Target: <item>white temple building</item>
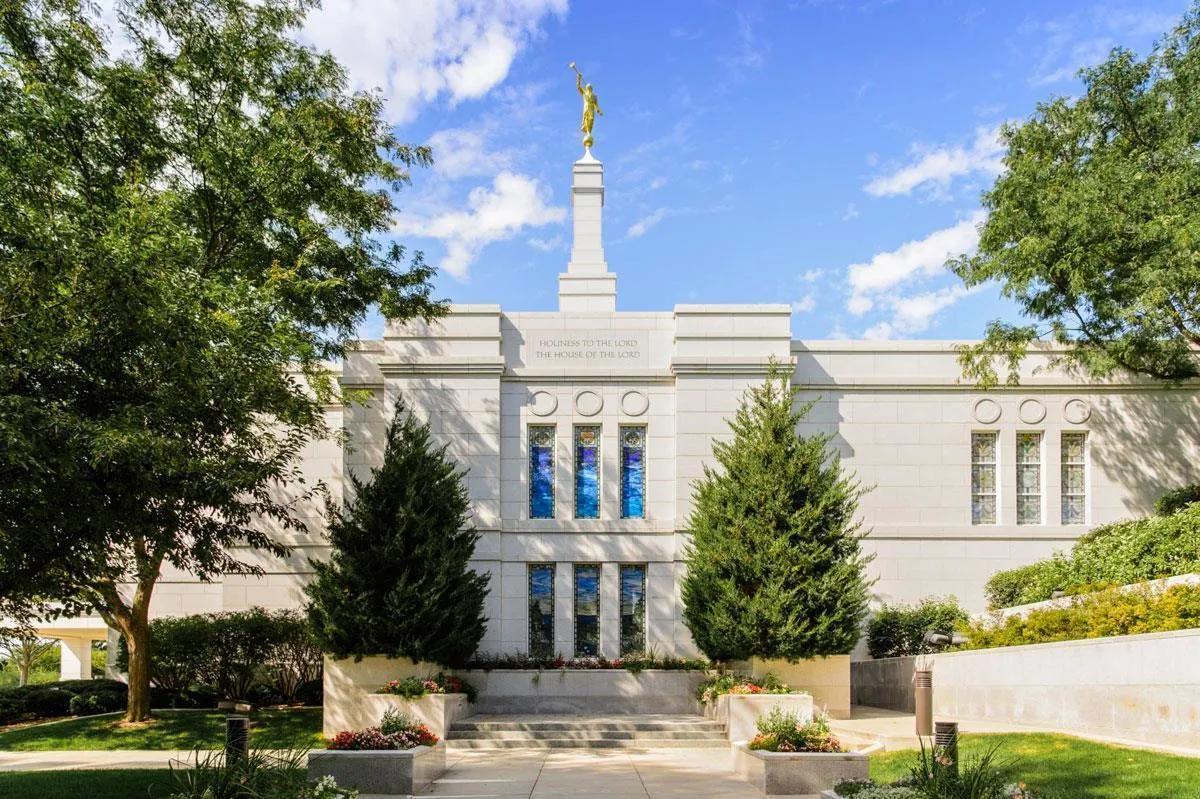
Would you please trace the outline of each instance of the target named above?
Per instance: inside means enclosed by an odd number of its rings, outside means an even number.
[[[1194,387],[1170,387],[1123,377],[1095,383],[1042,368],[1046,354],[1028,358],[1021,385],[982,392],[962,380],[954,342],[796,340],[789,305],[680,305],[656,313],[619,311],[617,281],[603,250],[604,166],[588,153],[572,169],[573,248],[559,283],[559,308],[551,313],[510,310],[494,305],[462,305],[436,324],[387,324],[382,340],[360,342],[341,367],[344,387],[367,392],[370,402],[328,409],[333,426],[347,433],[346,445],[319,441],[306,450],[306,471],[341,495],[343,474],[364,472],[381,458],[383,432],[397,393],[427,422],[465,469],[479,538],[475,566],[491,574],[488,629],[480,651],[620,655],[625,648],[652,649],[661,654],[694,654],[679,595],[693,487],[746,387],[761,382],[771,358],[792,363],[801,400],[817,400],[802,428],[832,434],[845,464],[870,490],[860,502],[877,601],[896,602],[952,593],[970,610],[983,610],[983,586],[989,575],[1063,550],[1095,524],[1147,513],[1162,490],[1200,480],[1200,403]],[[301,605],[310,559],[324,551],[320,508],[312,508],[312,535],[294,539],[295,552],[284,561],[250,553],[267,570],[264,577],[231,576],[213,584],[166,573],[154,596],[154,615]],[[106,632],[64,622],[64,652]]]

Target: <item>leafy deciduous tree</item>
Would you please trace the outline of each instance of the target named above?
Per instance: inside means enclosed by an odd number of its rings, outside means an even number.
[[[81,0],[31,0],[0,5],[0,596],[26,612],[99,612],[129,647],[129,721],[149,716],[148,608],[161,567],[169,565],[203,578],[258,571],[233,546],[284,554],[287,533],[303,528],[301,508],[315,488],[303,485],[296,460],[304,442],[327,433],[321,406],[336,394],[322,360],[335,356],[374,302],[391,318],[438,315],[443,307],[430,299],[431,269],[378,239],[389,232],[394,208],[390,193],[408,180],[407,168],[430,163],[429,150],[400,145],[382,114],[381,97],[349,91],[346,73],[331,56],[300,46],[293,39],[311,0],[127,0],[120,7],[121,28],[133,45],[119,58],[112,57]]]

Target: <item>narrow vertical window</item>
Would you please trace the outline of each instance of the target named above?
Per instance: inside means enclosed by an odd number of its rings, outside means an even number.
[[[1016,436],[1016,479],[1017,523],[1023,525],[1036,525],[1042,523],[1042,434],[1037,432],[1019,432]]]
[[[620,584],[620,657],[645,652],[645,623],[646,567],[642,565],[621,565],[619,574]]]
[[[1062,525],[1077,525],[1086,523],[1087,476],[1086,471],[1086,432],[1063,432],[1061,439]]]
[[[997,444],[998,434],[994,432],[978,432],[971,435],[971,456],[972,524],[997,524]]]
[[[529,430],[529,511],[531,519],[552,519],[555,513],[554,471],[555,428],[551,426],[531,426]]]
[[[535,658],[551,658],[554,654],[554,579],[555,571],[552,564],[529,565],[529,655]]]
[[[575,565],[574,573],[575,657],[596,657],[599,652],[599,593],[600,565]]]
[[[645,518],[645,446],[646,442],[645,429],[641,427],[624,427],[620,429],[621,453],[621,518]]]
[[[584,519],[592,519],[599,518],[600,496],[599,476],[600,460],[600,428],[596,426],[581,426],[575,428],[575,518]]]

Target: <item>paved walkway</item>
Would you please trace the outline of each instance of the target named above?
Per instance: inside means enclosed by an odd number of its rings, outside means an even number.
[[[0,751],[0,771],[35,771],[89,769],[122,769],[165,768],[173,761],[193,761],[195,753],[191,751],[130,750],[118,751],[68,751],[24,752]]]
[[[699,799],[761,799],[761,794],[731,771],[732,755],[724,750],[557,750],[493,750],[449,752],[446,775],[418,796],[455,797],[462,799],[479,799],[523,797],[527,799],[681,799],[688,797]]]

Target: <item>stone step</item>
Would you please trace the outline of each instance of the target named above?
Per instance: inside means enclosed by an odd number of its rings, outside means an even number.
[[[583,740],[592,739],[627,740],[677,739],[682,740],[695,739],[725,740],[725,732],[720,729],[687,730],[679,729],[548,729],[535,730],[499,729],[468,730],[453,728],[447,734],[447,740],[531,740],[571,738]]]
[[[454,722],[451,726],[451,731],[554,732],[568,730],[572,731],[675,732],[695,733],[704,732],[724,733],[724,726],[716,722],[706,721],[690,722],[642,721],[615,722],[611,721],[550,721],[522,722],[472,721],[468,719]]]
[[[447,738],[446,743],[448,750],[478,749],[652,749],[675,748],[706,749],[727,749],[728,743],[723,739],[684,739],[662,738],[636,739],[582,738],[569,737],[565,738],[494,739],[469,739]]]

